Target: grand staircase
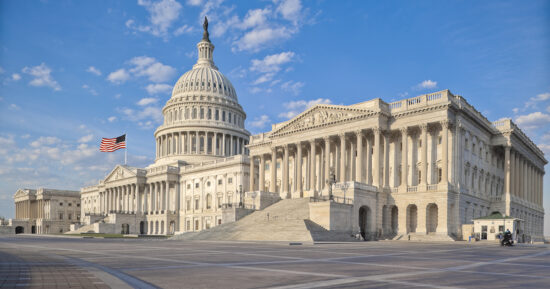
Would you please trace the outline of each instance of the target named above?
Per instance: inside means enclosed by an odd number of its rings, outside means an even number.
[[[231,240],[254,241],[278,241],[301,242],[330,241],[355,241],[356,239],[347,234],[339,232],[331,232],[319,225],[309,220],[309,198],[303,198],[299,199],[288,199],[282,200],[260,211],[256,211],[238,221],[224,224],[205,230],[199,232],[187,233],[175,236],[170,239],[181,240]]]

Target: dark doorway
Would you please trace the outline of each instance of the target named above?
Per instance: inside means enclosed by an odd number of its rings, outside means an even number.
[[[31,226],[31,232],[32,234],[36,234],[36,226]]]
[[[129,234],[130,229],[129,228],[129,224],[122,224],[122,227],[121,234]]]
[[[142,221],[140,223],[140,234],[145,234],[145,223],[146,222]]]
[[[371,218],[370,213],[371,215],[370,208],[367,206],[362,206],[359,210],[359,219],[360,233],[364,240],[368,240],[369,238],[368,233],[370,232],[370,228],[369,223]]]
[[[20,226],[18,226],[15,228],[15,232],[16,234],[20,234],[24,233],[24,227]]]

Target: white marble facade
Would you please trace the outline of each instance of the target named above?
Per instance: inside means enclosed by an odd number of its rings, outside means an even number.
[[[547,161],[539,148],[510,120],[490,122],[462,97],[445,90],[391,103],[375,99],[352,105],[316,105],[290,120],[273,125],[271,131],[250,137],[244,126],[246,115],[238,101],[236,91],[228,79],[218,70],[213,61],[213,47],[206,30],[203,39],[197,44],[198,60],[191,70],[181,76],[163,110],[164,122],[155,132],[156,148],[156,162],[144,169],[118,165],[100,184],[81,189],[83,219],[85,224],[106,223],[127,226],[123,231],[146,234],[168,234],[202,230],[221,224],[222,208],[242,202],[243,192],[277,194],[282,198],[326,198],[331,187],[336,201],[352,206],[350,221],[353,233],[360,233],[366,238],[399,238],[406,235],[436,235],[455,239],[461,236],[462,224],[472,224],[473,219],[496,211],[523,220],[522,234],[534,237],[542,236],[544,211],[542,205],[542,179]],[[332,174],[336,184],[329,185]]]
[[[542,182],[546,160],[541,150],[509,119],[491,123],[462,97],[445,90],[391,103],[376,99],[352,105],[317,105],[288,121],[274,125],[270,132],[252,136],[249,147],[251,157],[259,166],[259,171],[251,172],[255,177],[250,183],[251,190],[278,192],[282,198],[295,198],[306,197],[321,198],[328,195],[330,174],[334,174],[336,181],[335,196],[344,196],[340,185],[347,183],[347,197],[354,207],[354,230],[375,238],[409,234],[437,234],[460,238],[462,224],[472,224],[474,218],[487,215],[495,211],[524,220],[523,234],[541,238],[543,231]]]

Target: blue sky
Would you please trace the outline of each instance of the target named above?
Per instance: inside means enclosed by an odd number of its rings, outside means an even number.
[[[284,0],[268,1],[176,0],[141,1],[0,1],[0,215],[12,217],[14,213],[12,197],[17,188],[49,187],[75,189],[95,183],[123,160],[123,152],[99,153],[98,147],[101,137],[114,137],[126,132],[128,136],[128,157],[130,165],[144,167],[153,161],[155,152],[153,132],[162,120],[161,109],[170,96],[172,86],[196,61],[196,44],[202,37],[202,16],[209,16],[211,40],[215,45],[214,59],[218,67],[234,84],[241,104],[247,113],[246,127],[254,133],[270,130],[270,123],[283,121],[316,103],[351,104],[379,97],[389,102],[443,89],[462,95],[490,120],[511,117],[550,156],[550,1],[312,1]],[[550,213],[550,177],[545,177],[545,209]]]

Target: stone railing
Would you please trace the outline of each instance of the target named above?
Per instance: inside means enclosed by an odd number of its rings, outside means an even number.
[[[229,163],[233,161],[238,160],[243,161],[245,157],[244,155],[234,155],[234,156],[223,158],[216,159],[208,161],[201,162],[197,164],[192,164],[186,165],[182,167],[181,168],[182,171],[192,170],[193,169],[205,167],[215,165],[213,166],[224,163]]]
[[[417,186],[409,186],[411,187],[407,187],[407,192],[417,192],[418,188]]]
[[[177,173],[179,172],[179,168],[165,165],[166,166],[160,166],[147,169],[147,174],[166,173]]]
[[[431,185],[427,185],[427,190],[430,191],[434,191],[438,189],[438,184],[429,184]]]
[[[409,109],[414,109],[418,107],[426,106],[431,105],[435,103],[440,103],[449,102],[452,95],[449,90],[444,90],[438,92],[427,94],[421,95],[416,97],[403,100],[395,102],[389,103],[389,108],[392,113],[394,112],[405,111]]]

